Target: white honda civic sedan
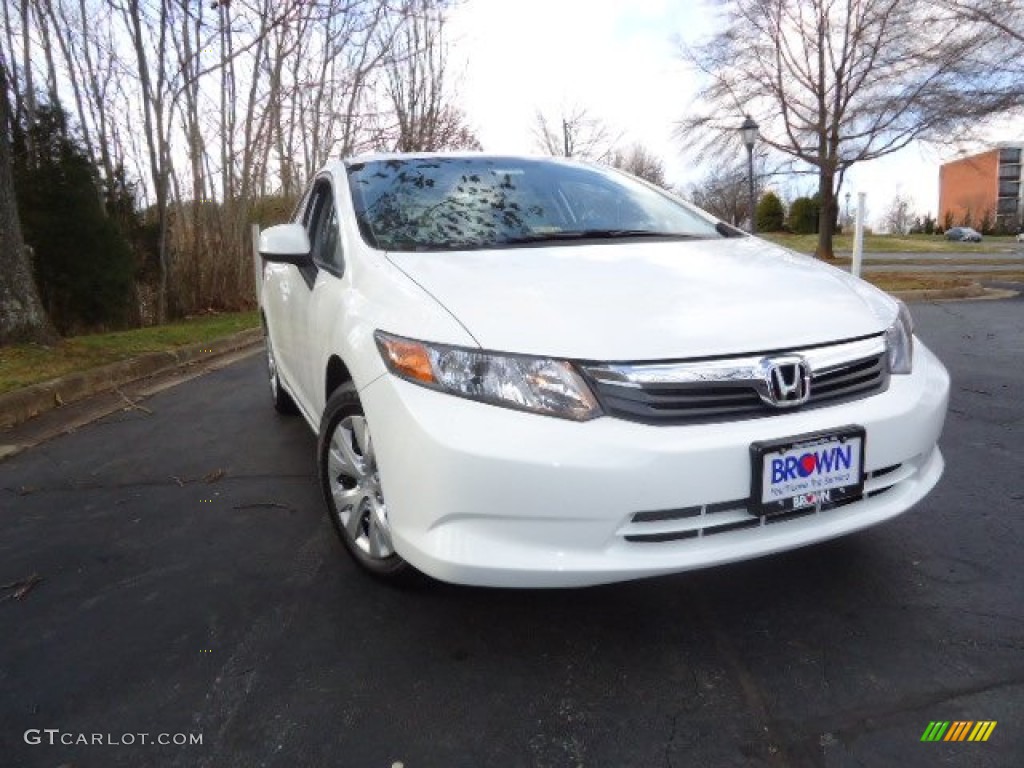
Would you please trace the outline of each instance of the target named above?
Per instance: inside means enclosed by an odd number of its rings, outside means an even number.
[[[259,238],[260,295],[272,395],[279,411],[298,410],[318,436],[318,473],[330,518],[355,561],[375,575],[395,580],[419,572],[450,582],[510,587],[551,587],[588,585],[676,572],[765,555],[839,536],[893,518],[923,499],[938,481],[945,465],[937,444],[947,409],[949,378],[940,361],[915,337],[905,305],[847,273],[744,234],[651,185],[611,169],[569,161],[480,155],[385,155],[331,163],[314,179],[291,223],[267,229]]]

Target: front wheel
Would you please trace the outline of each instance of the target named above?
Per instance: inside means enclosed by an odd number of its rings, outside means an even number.
[[[268,330],[265,339],[267,366],[272,400],[275,410],[282,414],[293,415],[298,413],[298,409],[294,401],[281,385],[276,359]]]
[[[392,543],[390,522],[379,475],[371,432],[354,386],[349,383],[338,388],[328,400],[322,420],[318,445],[318,469],[323,493],[330,517],[336,531],[352,557],[361,567],[375,576],[390,581],[406,581],[415,572],[395,551]]]

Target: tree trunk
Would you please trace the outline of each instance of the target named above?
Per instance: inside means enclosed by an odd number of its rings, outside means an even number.
[[[12,162],[8,131],[10,123],[6,76],[0,61],[0,344],[27,341],[50,343],[56,340],[56,336],[42,307],[34,280],[27,250],[23,242],[14,189]]]
[[[816,254],[818,258],[828,260],[834,259],[833,240],[836,219],[838,211],[834,188],[834,171],[830,168],[822,168],[819,177],[819,189],[820,203],[818,233],[818,243]]]
[[[160,0],[158,24],[159,35],[156,51],[151,51],[142,30],[143,18],[139,0],[131,0],[120,10],[125,17],[130,39],[136,55],[144,133],[159,229],[158,251],[159,255],[159,290],[157,300],[157,323],[164,324],[168,317],[168,279],[170,257],[168,245],[168,195],[170,170],[168,141],[166,136],[165,113],[166,84],[165,79],[167,26],[169,22],[167,0]],[[149,63],[151,59],[155,66],[156,83],[151,79]]]
[[[25,116],[27,125],[34,125],[36,118],[36,102],[31,63],[31,37],[28,31],[30,29],[28,0],[22,0],[21,4],[23,59],[22,69],[24,78],[24,96]],[[29,158],[34,157],[34,141],[31,130],[25,132],[25,144]],[[17,91],[17,82],[14,87]],[[15,55],[13,50],[10,55]]]

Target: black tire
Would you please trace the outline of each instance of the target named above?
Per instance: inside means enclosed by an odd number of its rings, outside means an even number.
[[[317,450],[318,474],[329,518],[336,532],[350,555],[363,570],[389,583],[408,585],[417,578],[417,573],[390,545],[389,526],[378,523],[380,509],[386,521],[386,510],[372,449],[372,438],[364,437],[371,458],[367,461],[356,433],[360,422],[365,425],[365,415],[353,384],[347,383],[337,388],[329,398],[321,421]],[[347,469],[332,477],[338,467],[337,454],[332,452],[341,443],[347,443],[351,449],[355,467],[362,459],[363,480],[350,476]],[[337,503],[333,488],[352,494],[350,506],[342,506]],[[387,532],[387,547],[381,547],[382,540],[377,537]],[[370,435],[367,427],[363,435]],[[357,500],[363,493],[369,495]]]
[[[271,396],[274,407],[277,412],[286,415],[295,415],[299,413],[298,409],[293,399],[283,387],[277,370],[276,361],[268,330],[266,331],[265,338],[266,359],[271,392]]]

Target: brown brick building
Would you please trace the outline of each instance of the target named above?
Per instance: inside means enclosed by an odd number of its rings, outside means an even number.
[[[965,225],[980,229],[985,217],[997,231],[1019,232],[1024,224],[1024,143],[1005,143],[985,152],[944,164],[940,168],[939,186],[940,192],[938,222],[945,227],[951,214],[953,225]]]

